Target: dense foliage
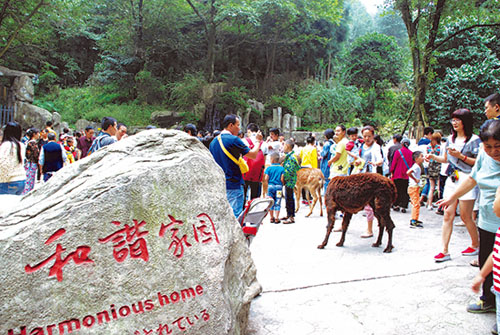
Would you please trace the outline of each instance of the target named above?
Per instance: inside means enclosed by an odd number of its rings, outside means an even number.
[[[450,109],[457,104],[468,106],[479,114],[484,96],[499,88],[499,60],[498,27],[483,25],[498,22],[498,16],[491,14],[495,0],[486,0],[478,2],[437,0],[426,2],[406,0],[387,0],[385,10],[372,17],[358,0],[116,0],[0,0],[0,61],[4,66],[38,74],[37,104],[52,111],[58,111],[70,124],[83,117],[96,121],[108,113],[131,125],[149,125],[151,112],[170,109],[184,113],[186,119],[208,129],[215,127],[213,119],[229,112],[246,113],[251,98],[262,101],[267,109],[262,113],[252,109],[251,119],[262,120],[271,115],[272,108],[280,106],[286,112],[301,116],[305,127],[310,129],[342,122],[348,125],[372,124],[388,134],[403,130],[406,119],[417,120],[423,113],[408,114],[422,94],[431,125],[443,125]],[[405,6],[419,14],[414,35],[410,34],[404,20]],[[206,92],[212,83],[222,83],[214,97]],[[437,25],[431,20],[442,8]],[[457,33],[462,27],[484,26]],[[427,48],[430,38],[434,41],[432,48]]]

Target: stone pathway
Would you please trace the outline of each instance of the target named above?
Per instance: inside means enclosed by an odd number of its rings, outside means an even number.
[[[250,248],[258,270],[257,277],[263,288],[263,293],[252,302],[246,335],[264,335],[381,334],[444,334],[490,334],[490,330],[495,321],[495,314],[472,314],[465,311],[466,305],[478,297],[470,290],[470,284],[478,269],[468,264],[475,257],[465,257],[460,254],[470,241],[464,226],[455,226],[450,246],[452,261],[437,264],[432,257],[440,251],[442,217],[422,207],[420,219],[424,222],[424,229],[409,229],[410,213],[391,212],[396,225],[393,242],[395,249],[391,254],[383,254],[387,237],[384,232],[383,247],[371,248],[375,238],[363,239],[359,237],[366,228],[366,220],[361,213],[354,215],[343,248],[335,247],[341,233],[332,233],[329,243],[323,251],[316,248],[323,240],[327,221],[325,217],[320,217],[318,206],[310,218],[303,218],[309,208],[302,207],[296,219],[297,223],[289,225],[270,224],[267,217]]]

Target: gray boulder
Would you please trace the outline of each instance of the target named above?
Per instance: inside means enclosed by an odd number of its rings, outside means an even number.
[[[262,290],[256,279],[256,270],[241,230],[226,199],[224,174],[201,143],[196,139],[178,131],[156,129],[141,132],[100,150],[85,158],[58,171],[50,180],[19,200],[13,208],[0,208],[0,279],[4,288],[0,293],[3,311],[0,315],[0,334],[14,334],[106,334],[182,334],[245,334],[250,302]]]
[[[151,118],[152,123],[157,125],[162,128],[169,128],[183,121],[184,118],[182,113],[181,112],[169,111],[158,111],[152,113]]]
[[[27,129],[32,126],[40,129],[44,128],[47,120],[52,120],[52,115],[49,111],[26,102],[21,102],[16,102],[16,107],[15,120],[20,123],[20,124],[23,129]]]
[[[89,125],[93,127],[96,132],[101,127],[100,123],[89,121],[84,119],[80,119],[76,121],[75,125],[75,129],[79,131],[85,130],[86,127],[89,126]]]
[[[26,102],[32,103],[34,100],[34,86],[31,78],[26,75],[15,77],[12,89],[16,97],[16,100]]]

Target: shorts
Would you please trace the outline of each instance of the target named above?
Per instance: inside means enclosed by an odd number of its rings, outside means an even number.
[[[268,195],[274,200],[274,204],[271,208],[270,210],[279,211],[281,207],[281,201],[283,194],[283,187],[280,185],[272,185],[271,183],[268,187]]]
[[[469,178],[469,174],[464,172],[458,171],[459,177],[458,181],[453,182],[451,177],[448,177],[446,180],[445,186],[443,194],[443,198],[448,198],[453,194],[454,194],[456,190],[462,182],[468,178]],[[477,186],[476,185],[473,189],[458,199],[461,200],[476,200],[478,196],[479,190]]]

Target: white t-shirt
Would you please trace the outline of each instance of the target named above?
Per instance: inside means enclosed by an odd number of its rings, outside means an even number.
[[[266,165],[271,165],[270,158],[273,153],[277,153],[280,154],[281,144],[282,143],[279,140],[268,142],[263,142],[261,148],[261,149],[266,156]]]
[[[376,172],[376,167],[368,163],[371,162],[375,163],[380,162],[384,161],[383,160],[380,147],[377,143],[374,143],[368,148],[363,144],[359,150],[356,154],[360,153],[360,158],[362,158],[365,162],[364,168],[363,168],[362,172]]]
[[[420,182],[421,174],[421,169],[419,164],[414,163],[410,169],[408,171],[408,175],[410,171],[414,172],[412,174],[415,179]],[[409,180],[409,187],[415,186],[419,186],[419,183],[416,183],[414,179],[410,177]]]

